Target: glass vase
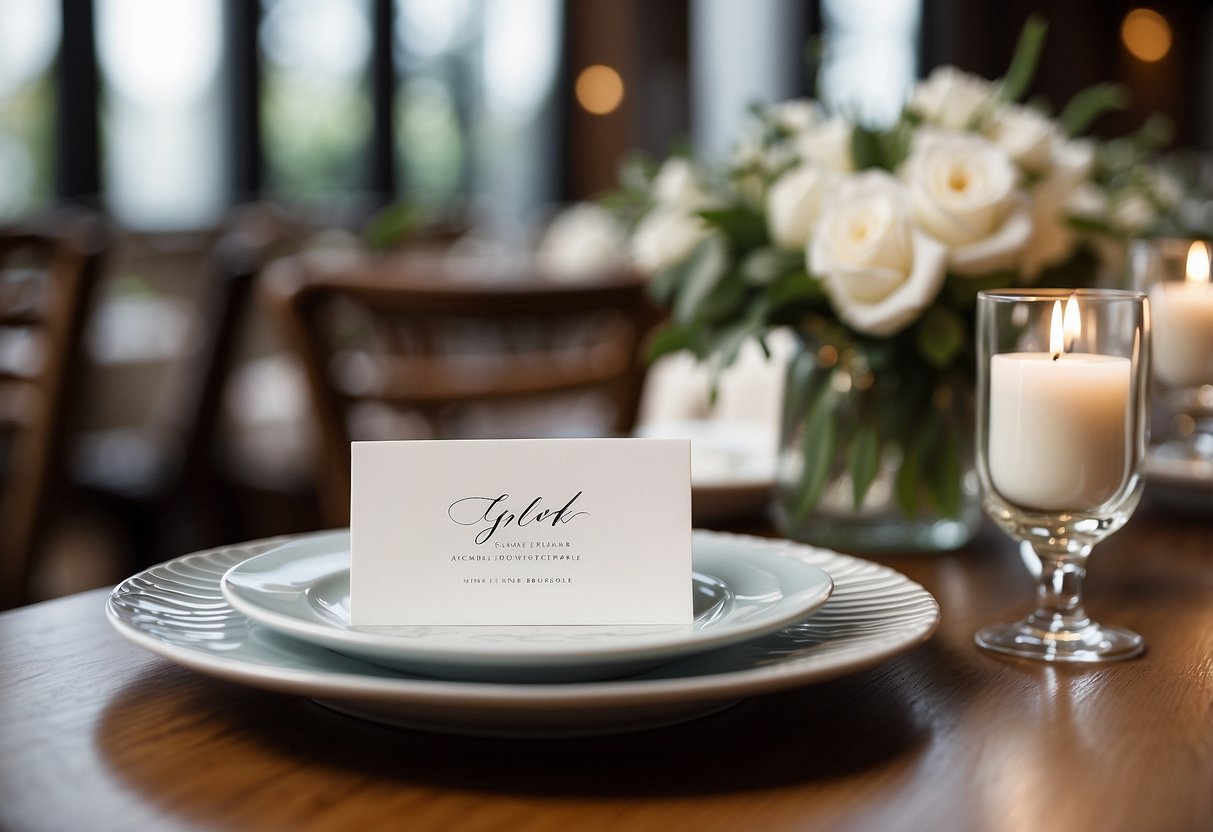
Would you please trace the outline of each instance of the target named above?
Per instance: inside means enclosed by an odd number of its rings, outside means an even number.
[[[789,538],[830,548],[862,553],[929,552],[956,549],[971,539],[982,520],[974,450],[974,379],[967,373],[937,369],[894,343],[886,345],[860,344],[801,332],[799,349],[789,364],[782,417],[773,515],[779,531]]]

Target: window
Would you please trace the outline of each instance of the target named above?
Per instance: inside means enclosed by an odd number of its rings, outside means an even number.
[[[179,232],[212,228],[235,199],[266,197],[311,208],[338,220],[360,216],[371,194],[378,200],[407,196],[444,215],[476,202],[479,220],[524,219],[557,194],[559,178],[557,80],[562,44],[562,0],[247,0],[0,0],[0,218],[28,214],[55,195],[102,203],[124,227],[141,232]],[[100,159],[93,143],[60,134],[70,129],[75,136],[100,134]],[[69,43],[66,60],[55,63],[62,43]],[[62,20],[62,8],[76,10]]]
[[[372,43],[370,13],[368,0],[268,0],[260,33],[260,45],[264,59],[261,110],[267,190],[272,197],[290,201],[312,203],[360,194],[368,190],[368,156],[372,119],[369,72]]]
[[[54,72],[54,60],[60,41],[60,14],[58,0],[0,0],[0,221],[21,216],[45,203],[53,193]]]
[[[481,220],[500,226],[525,218],[539,205],[554,198],[556,172],[551,162],[556,141],[554,90],[560,54],[561,9],[559,0],[494,0],[485,3],[466,0],[397,0],[395,51],[400,82],[396,102],[397,152],[405,192],[439,214],[475,195]]]
[[[97,43],[102,85],[103,163],[106,205],[128,227],[143,230],[177,230],[213,224],[221,215],[227,199],[226,157],[223,140],[222,59],[222,5],[211,0],[96,0]]]

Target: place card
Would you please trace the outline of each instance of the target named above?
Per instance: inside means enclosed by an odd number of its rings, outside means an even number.
[[[354,626],[405,625],[684,625],[692,622],[690,506],[690,443],[683,439],[425,440],[352,443],[350,618]]]

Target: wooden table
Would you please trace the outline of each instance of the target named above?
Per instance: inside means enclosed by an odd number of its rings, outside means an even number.
[[[752,699],[710,718],[655,731],[595,739],[526,741],[487,740],[403,731],[347,719],[307,701],[223,682],[180,668],[123,641],[104,619],[105,591],[93,591],[0,615],[0,830],[239,829],[260,830],[469,829],[992,830],[1213,830],[1213,510],[1187,519],[1143,508],[1125,529],[1102,544],[1092,562],[1088,609],[1095,617],[1142,632],[1149,648],[1141,659],[1094,668],[1053,666],[984,655],[972,645],[977,626],[1026,613],[1032,585],[1010,541],[991,529],[958,554],[881,558],[926,587],[941,601],[943,623],[931,642],[875,669],[823,684]]]

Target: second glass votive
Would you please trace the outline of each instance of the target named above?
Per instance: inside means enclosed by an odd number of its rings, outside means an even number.
[[[1130,277],[1134,288],[1148,293],[1151,309],[1153,347],[1152,358],[1153,391],[1168,415],[1168,429],[1157,437],[1162,455],[1178,460],[1197,460],[1213,462],[1213,284],[1210,280],[1210,245],[1206,241],[1180,238],[1150,238],[1133,241],[1129,254]]]

